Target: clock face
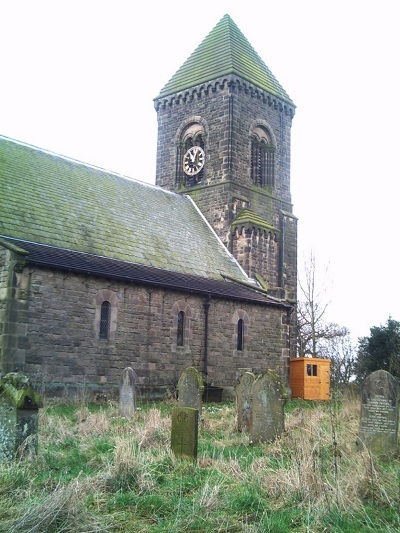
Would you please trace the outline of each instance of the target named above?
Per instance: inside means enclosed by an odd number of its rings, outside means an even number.
[[[200,172],[204,166],[205,160],[205,154],[203,149],[199,146],[193,146],[188,149],[183,158],[183,169],[185,173],[189,176],[194,176]]]

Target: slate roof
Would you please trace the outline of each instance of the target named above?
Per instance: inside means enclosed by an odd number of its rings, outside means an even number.
[[[163,269],[217,279],[224,275],[248,281],[247,276],[216,235],[203,216],[189,197],[169,192],[158,187],[137,181],[0,136],[0,235],[48,245],[67,250],[73,250]]]
[[[226,14],[218,23],[192,54],[163,88],[156,99],[164,97],[221,77],[234,74],[275,96],[280,98],[294,105],[289,96],[228,14]]]
[[[268,295],[254,281],[249,279],[219,239],[190,198],[183,196],[52,153],[0,136],[0,246],[8,246],[24,254],[29,264],[115,279],[205,295],[272,305],[285,305]]]
[[[265,291],[260,288],[256,290],[245,283],[241,283],[229,278],[213,279],[177,272],[168,271],[143,265],[135,264],[79,252],[61,249],[46,245],[6,238],[0,240],[0,245],[6,246],[16,251],[23,252],[31,266],[38,266],[83,274],[90,276],[111,278],[128,283],[132,282],[136,284],[161,287],[171,290],[188,292],[198,294],[207,297],[222,297],[226,299],[245,301],[256,303],[289,307],[288,305],[267,295]]]

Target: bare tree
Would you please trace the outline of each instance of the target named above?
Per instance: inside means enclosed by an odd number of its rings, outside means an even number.
[[[356,349],[352,342],[349,330],[346,328],[342,328],[335,324],[331,324],[332,328],[332,332],[336,332],[336,335],[331,336],[331,338],[321,340],[320,349],[331,361],[331,365],[330,370],[332,383],[336,385],[347,383],[349,383],[355,374]]]
[[[326,327],[323,320],[329,302],[325,302],[323,297],[326,292],[326,281],[327,267],[325,271],[324,281],[319,288],[317,285],[316,273],[316,262],[314,253],[312,251],[309,258],[304,265],[304,280],[299,280],[299,289],[302,296],[297,305],[298,341],[299,355],[317,357],[318,353],[318,339],[326,337]]]
[[[317,276],[317,270],[315,256],[311,251],[309,258],[304,265],[304,280],[299,280],[299,292],[302,297],[297,304],[298,344],[298,348],[299,356],[326,357],[325,349],[327,341],[334,340],[345,335],[345,328],[339,326],[333,323],[329,323],[324,320],[327,308],[331,301],[326,301],[327,287],[329,280],[328,265],[323,271],[321,276]]]

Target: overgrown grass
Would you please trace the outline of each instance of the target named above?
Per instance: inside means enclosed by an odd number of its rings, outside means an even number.
[[[356,448],[359,414],[359,400],[353,397],[323,402],[289,401],[286,405],[285,433],[273,443],[250,446],[248,436],[236,432],[235,407],[233,403],[205,404],[200,425],[198,459],[196,463],[176,458],[170,450],[170,414],[176,404],[171,400],[158,404],[142,404],[134,417],[120,418],[117,405],[96,406],[86,405],[48,405],[40,411],[39,453],[35,456],[0,464],[0,531],[10,533],[169,532],[236,532],[259,533],[378,532],[393,533],[400,531],[400,457],[384,461]]]

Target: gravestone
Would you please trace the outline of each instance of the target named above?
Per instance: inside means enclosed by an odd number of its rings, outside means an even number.
[[[29,379],[25,374],[18,372],[5,374],[0,380],[0,462],[13,459],[18,455],[37,453],[38,445],[38,410],[42,405],[39,394],[33,390]]]
[[[179,457],[187,457],[196,460],[197,456],[198,436],[198,422],[199,414],[197,409],[186,407],[178,407],[172,410],[171,439],[171,448],[175,455]]]
[[[370,374],[363,382],[361,392],[361,406],[359,436],[357,442],[360,447],[366,447],[371,451],[379,455],[392,455],[396,452],[398,443],[399,405],[399,382],[388,372],[381,369]]]
[[[251,430],[252,420],[252,389],[255,379],[254,373],[248,372],[244,372],[240,378],[235,388],[236,396],[237,420],[237,430],[240,432],[248,432]]]
[[[202,395],[204,388],[202,377],[199,372],[193,367],[189,367],[183,371],[179,379],[177,387],[178,391],[178,402],[181,407],[190,407],[198,410],[199,416],[201,415],[202,409]]]
[[[121,416],[129,416],[135,413],[136,409],[136,387],[137,377],[135,371],[130,367],[126,367],[123,371],[121,378],[120,384],[119,397],[119,408]]]
[[[250,439],[252,443],[267,442],[271,442],[281,434],[284,430],[284,407],[285,395],[284,388],[275,373],[271,371],[267,372],[255,380],[252,389],[252,421],[250,435]]]

